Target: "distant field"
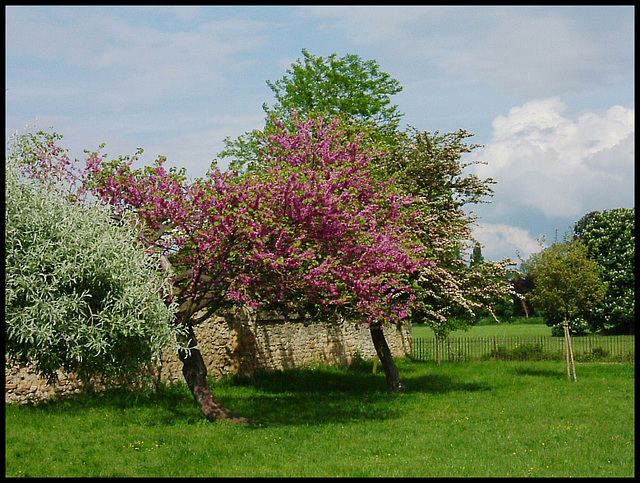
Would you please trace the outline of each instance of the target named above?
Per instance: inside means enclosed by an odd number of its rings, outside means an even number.
[[[542,323],[538,324],[512,324],[504,322],[504,323],[493,325],[481,325],[473,326],[467,331],[461,330],[457,330],[450,333],[448,337],[469,337],[474,338],[500,336],[498,337],[511,336],[551,336],[551,328]],[[435,334],[431,328],[425,325],[413,325],[412,332],[414,338],[434,338]]]
[[[434,331],[426,325],[414,325],[412,329],[413,337],[412,357],[418,360],[427,361],[436,361],[440,350],[440,361],[475,361],[496,358],[503,360],[562,360],[566,355],[564,337],[553,337],[551,328],[542,323],[528,323],[536,320],[527,319],[527,323],[510,323],[475,325],[466,330],[452,331],[441,345],[436,344]],[[611,362],[633,362],[635,358],[635,337],[631,335],[623,336],[591,336],[571,337],[575,359],[582,362],[590,361]]]

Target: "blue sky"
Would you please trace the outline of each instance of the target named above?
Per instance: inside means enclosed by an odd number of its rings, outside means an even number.
[[[488,259],[527,257],[540,249],[539,239],[545,236],[547,245],[590,211],[634,206],[634,7],[214,7],[6,7],[6,137],[29,126],[41,129],[55,128],[73,157],[82,158],[84,149],[97,149],[103,142],[110,157],[134,153],[139,146],[145,151],[138,164],[151,164],[159,154],[167,157],[169,165],[184,166],[192,177],[202,176],[224,146],[222,141],[264,126],[263,104],[276,102],[266,82],[279,80],[304,49],[317,56],[356,54],[365,60],[373,59],[404,87],[393,99],[404,114],[402,122],[422,130],[448,132],[463,128],[475,134],[469,141],[483,145],[466,159],[486,162],[473,168],[478,175],[496,179],[492,201],[472,208],[479,218],[473,234],[484,244],[483,255]]]

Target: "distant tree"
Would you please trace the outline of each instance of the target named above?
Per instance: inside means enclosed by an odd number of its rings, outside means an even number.
[[[529,300],[529,294],[533,289],[535,287],[533,275],[529,273],[518,272],[512,279],[513,286],[517,296],[513,296],[514,309],[517,314],[525,315],[527,318],[535,313],[533,308]]]
[[[164,304],[170,285],[158,267],[159,258],[148,255],[137,240],[137,232],[127,223],[115,223],[111,210],[93,204],[76,202],[79,193],[72,188],[75,180],[67,169],[71,163],[65,152],[56,145],[58,134],[28,133],[11,138],[12,145],[5,166],[5,350],[16,361],[34,363],[41,374],[54,380],[57,369],[78,373],[86,382],[96,375],[125,380],[137,380],[147,365],[161,357],[163,350],[175,345],[175,331],[172,322],[176,306]]]
[[[550,247],[537,254],[532,255],[527,264],[527,268],[533,276],[535,281],[535,287],[530,295],[532,302],[543,311],[548,323],[556,325],[561,321],[566,342],[567,352],[567,366],[568,376],[571,377],[570,362],[573,367],[573,376],[576,380],[570,335],[570,324],[582,316],[586,315],[602,300],[606,293],[607,285],[602,279],[602,268],[594,261],[588,257],[586,247],[579,242],[566,240],[562,243],[555,242]]]
[[[608,290],[606,295],[585,318],[591,331],[618,334],[633,334],[635,326],[635,209],[618,208],[612,210],[591,212],[582,217],[574,226],[574,238],[581,241],[586,247],[589,257],[596,261],[603,269],[603,278],[608,284]]]
[[[340,58],[334,53],[325,58],[312,55],[307,50],[302,49],[303,58],[296,61],[282,78],[274,82],[266,81],[275,95],[277,102],[272,108],[265,107],[265,111],[280,119],[289,119],[293,109],[303,118],[311,118],[320,115],[332,117],[345,117],[366,122],[375,122],[379,129],[395,131],[402,116],[396,105],[391,104],[390,97],[403,90],[399,82],[386,73],[381,71],[378,63],[374,60],[363,61],[358,55],[348,54]]]
[[[476,242],[474,245],[472,254],[471,256],[470,267],[472,267],[481,263],[484,261],[484,257],[482,253],[482,247],[480,243]]]

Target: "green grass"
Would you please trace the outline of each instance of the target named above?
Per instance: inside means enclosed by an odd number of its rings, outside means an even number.
[[[485,325],[476,325],[472,326],[467,330],[458,330],[452,331],[449,335],[450,338],[461,337],[477,338],[484,337],[491,337],[496,336],[500,337],[509,336],[551,336],[551,328],[542,322],[535,324],[529,323],[523,324],[502,322],[501,324]],[[412,325],[412,334],[414,338],[435,338],[434,331],[428,325]]]
[[[259,374],[252,378],[231,378],[213,382],[216,395],[229,407],[261,424],[256,427],[239,426],[224,422],[210,423],[203,419],[184,384],[168,387],[153,395],[113,391],[101,396],[87,394],[37,407],[7,405],[5,420],[5,476],[29,476],[214,477],[218,476],[365,477],[484,477],[559,476],[590,477],[635,476],[634,364],[577,364],[578,382],[568,381],[563,362],[495,362],[431,364],[403,359],[398,363],[408,391],[402,395],[386,393],[384,374],[371,375],[372,364],[364,361],[351,368],[318,368]]]
[[[551,336],[551,328],[544,324],[541,318],[532,318],[526,319],[515,319],[513,323],[488,323],[485,319],[478,325],[471,326],[466,330],[458,330],[451,332],[443,344],[443,360],[463,361],[468,360],[481,360],[491,356],[494,342],[506,357],[514,351],[513,358],[562,360],[565,356],[564,338]],[[582,362],[633,362],[635,353],[635,337],[631,335],[623,336],[611,336],[589,335],[587,336],[572,336],[572,343],[576,359]],[[433,360],[436,356],[435,334],[428,325],[413,325],[412,330],[414,341],[414,357],[423,360]]]

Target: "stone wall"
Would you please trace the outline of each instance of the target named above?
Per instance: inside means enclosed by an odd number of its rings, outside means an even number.
[[[349,364],[356,358],[371,359],[376,355],[368,327],[349,322],[334,324],[319,321],[303,322],[281,319],[257,319],[246,317],[213,318],[194,328],[198,343],[210,376],[215,377],[236,373],[251,374],[257,370],[279,370],[318,364],[341,365]],[[61,396],[81,391],[81,383],[76,376],[58,372],[60,384],[48,385],[45,379],[40,378],[31,366],[17,366],[6,358],[5,373],[5,403],[25,403],[42,401],[54,395]],[[410,325],[385,328],[386,338],[394,358],[401,358],[410,354],[412,341]],[[157,370],[161,380],[172,382],[183,380],[182,366],[175,353],[167,353]]]
[[[5,401],[7,404],[16,403],[35,403],[49,398],[55,395],[62,396],[81,392],[82,385],[78,378],[74,375],[68,375],[61,371],[57,371],[59,384],[49,385],[46,379],[39,376],[33,365],[22,366],[14,363],[5,354]]]

